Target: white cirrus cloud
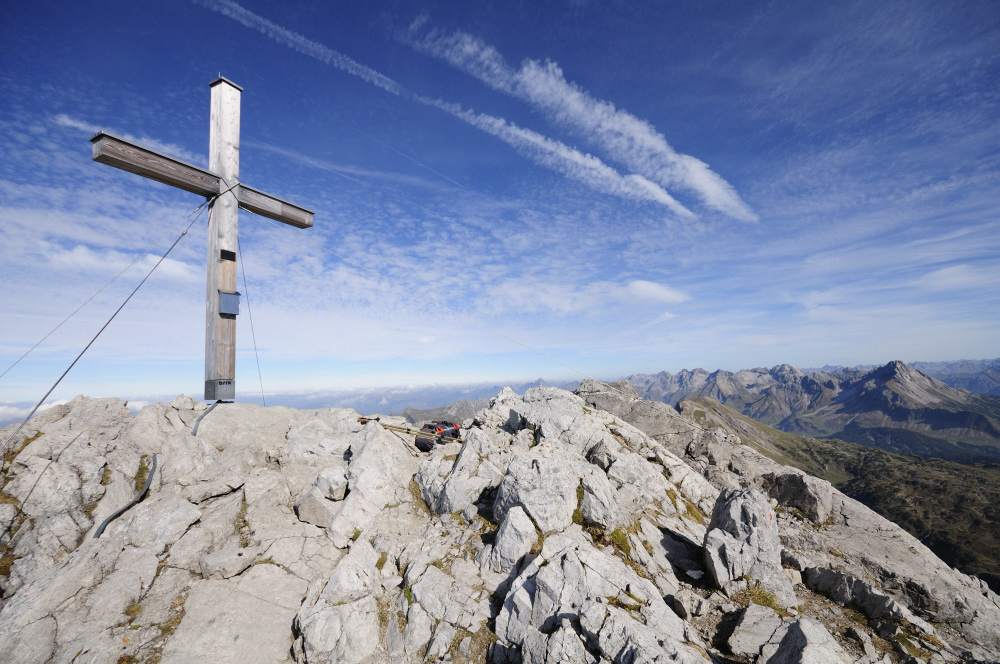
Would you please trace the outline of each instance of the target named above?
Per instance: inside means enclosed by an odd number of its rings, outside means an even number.
[[[639,299],[661,303],[672,304],[677,304],[691,299],[687,294],[679,290],[666,285],[654,282],[642,280],[632,280],[627,287],[627,291],[629,295]]]
[[[635,200],[641,200],[658,203],[667,207],[680,216],[693,217],[692,213],[656,184],[639,175],[632,174],[624,176],[605,164],[598,158],[580,151],[528,129],[520,127],[501,118],[461,109],[458,105],[424,98],[417,98],[423,103],[440,108],[471,125],[499,138],[538,163],[579,181],[597,191]]]
[[[998,282],[998,274],[984,269],[978,269],[966,264],[961,264],[941,268],[928,273],[916,280],[916,285],[924,289],[934,291],[946,291],[989,287],[995,287]]]
[[[280,26],[250,11],[230,0],[199,0],[198,3],[263,34],[273,40],[320,61],[329,64],[358,77],[393,94],[399,95],[405,92],[400,85],[388,77],[364,65],[337,51]]]
[[[395,95],[445,111],[479,129],[496,136],[538,163],[575,179],[598,191],[634,200],[650,201],[666,206],[679,216],[690,217],[695,216],[657,184],[640,174],[622,175],[593,155],[585,154],[560,142],[492,116],[464,111],[456,105],[413,94],[395,81],[341,53],[276,24],[246,9],[232,0],[195,0],[200,4],[257,31],[271,39],[313,58],[341,69]]]
[[[206,156],[191,152],[178,145],[164,142],[145,136],[137,137],[131,134],[99,126],[70,116],[66,114],[59,114],[52,118],[53,122],[60,126],[78,130],[93,134],[102,131],[106,131],[126,140],[146,147],[169,156],[177,158],[195,165],[202,164],[207,164],[208,160]]]
[[[606,151],[614,159],[645,178],[664,187],[684,189],[697,195],[705,205],[739,220],[754,221],[759,218],[740,197],[734,188],[705,163],[692,156],[676,152],[652,125],[607,101],[596,99],[578,85],[567,80],[557,63],[526,59],[518,70],[510,67],[497,50],[480,39],[462,32],[447,35],[434,29],[419,37],[427,19],[421,18],[414,22],[404,39],[418,50],[444,60],[495,89],[524,100],[547,112],[556,123],[573,129]]]
[[[610,307],[626,306],[631,309],[659,309],[656,305],[677,304],[688,301],[690,297],[681,291],[663,284],[642,280],[634,280],[626,283],[610,281],[597,281],[585,284],[580,284],[530,275],[524,275],[492,285],[489,290],[488,303],[491,310],[526,313],[544,311],[561,316],[570,316],[578,314],[604,312]],[[665,320],[674,314],[666,314],[660,318]]]

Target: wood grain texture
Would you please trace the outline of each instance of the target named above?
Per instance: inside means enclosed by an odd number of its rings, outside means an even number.
[[[128,141],[102,132],[93,138],[93,160],[206,197],[214,196],[220,192],[220,175],[208,170],[202,169]],[[240,185],[235,191],[239,206],[249,211],[298,228],[308,228],[313,226],[314,212],[254,188]],[[227,170],[238,172],[238,143],[234,148],[237,155],[236,169],[230,161]]]
[[[236,318],[219,315],[219,291],[231,292],[236,290],[236,262],[221,259],[221,250],[237,252],[239,173],[240,91],[234,86],[223,83],[211,87],[210,139],[209,168],[220,175],[220,189],[225,192],[210,203],[209,210],[207,255],[205,380],[235,379]]]
[[[215,195],[219,192],[219,176],[209,171],[202,169],[128,141],[102,132],[92,138],[93,146],[92,152],[93,160],[111,166],[180,188],[180,189],[207,197]]]
[[[239,196],[240,206],[248,211],[300,228],[309,228],[313,226],[313,212],[253,188],[241,184]]]

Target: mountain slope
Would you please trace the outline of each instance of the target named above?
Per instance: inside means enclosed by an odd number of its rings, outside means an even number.
[[[711,398],[753,419],[783,431],[814,437],[837,436],[862,444],[893,451],[965,461],[1000,460],[1000,398],[954,388],[899,361],[866,371],[852,369],[807,373],[788,365],[731,372],[682,371],[675,376],[668,373],[632,376],[627,379],[643,398],[674,404],[690,398]]]
[[[699,398],[681,402],[682,414],[702,425],[716,427],[739,436],[744,443],[779,463],[793,466],[831,482],[839,489],[902,527],[919,539],[945,561],[967,573],[980,576],[995,590],[1000,589],[1000,465],[973,465],[894,454],[834,439],[814,439],[776,430],[709,399]]]
[[[458,422],[474,417],[475,413],[489,405],[489,398],[479,398],[474,401],[460,400],[446,406],[426,409],[406,408],[402,411],[402,415],[412,424],[430,420],[444,420]]]

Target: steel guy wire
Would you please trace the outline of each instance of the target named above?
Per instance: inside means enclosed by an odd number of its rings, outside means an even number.
[[[0,379],[18,364],[33,351],[95,298],[138,262],[151,252],[155,246],[172,231],[168,230],[155,240],[151,246],[106,283],[71,313],[44,336],[9,366],[0,374]],[[184,219],[189,219],[191,215],[198,211],[203,206],[199,206]],[[183,221],[177,225],[179,228]]]
[[[238,235],[237,237],[237,245],[240,262],[240,266],[243,277],[244,289],[246,291],[247,307],[255,353],[261,390],[262,402],[266,408],[266,401],[263,387],[257,347],[255,337],[250,300],[249,290],[245,273],[244,262],[242,259],[242,253]]]
[[[83,435],[82,432],[76,435],[59,453],[54,456],[49,452],[50,459],[46,465],[37,476],[31,487],[23,499],[16,506],[16,510],[10,521],[0,534],[0,536],[4,536],[11,531],[18,516],[24,514],[23,509],[43,476],[53,464],[58,462],[64,452],[78,439]]]
[[[17,436],[25,425],[73,367],[109,325],[140,288],[148,279],[201,216],[201,212],[212,202],[229,192],[239,184],[238,181],[225,190],[207,199],[188,215],[188,219],[197,212],[195,217],[162,256],[97,333],[83,349],[42,398],[32,409],[19,425],[12,435],[0,445],[0,455],[5,453],[10,444]]]

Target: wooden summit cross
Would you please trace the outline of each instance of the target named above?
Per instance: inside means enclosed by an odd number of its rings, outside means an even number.
[[[206,310],[205,400],[231,400],[235,398],[235,364],[236,316],[239,312],[236,266],[238,207],[299,228],[308,228],[313,226],[313,212],[242,184],[239,179],[240,87],[221,76],[211,84],[211,102],[209,171],[202,169],[101,131],[92,138],[94,160],[210,198],[208,213],[207,297]]]

